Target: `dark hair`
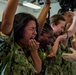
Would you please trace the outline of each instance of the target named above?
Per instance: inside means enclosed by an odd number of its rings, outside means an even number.
[[[37,33],[36,40],[38,36],[38,25],[37,20],[33,15],[26,13],[19,13],[15,15],[14,22],[14,38],[16,42],[19,42],[17,41],[25,36],[22,35],[24,35],[23,31],[24,33],[24,27],[26,27],[28,22],[31,20],[34,20],[36,22],[36,26],[37,30],[36,28]]]
[[[50,19],[50,23],[56,23],[54,24],[58,25],[60,20],[65,21],[64,17],[62,15],[57,14],[53,15]]]
[[[76,0],[58,0],[59,4],[60,5],[62,9],[69,10],[70,8],[71,11],[75,11],[73,10],[76,9]]]
[[[66,11],[67,12],[70,10],[65,9],[59,9],[58,12],[59,15],[64,15]]]
[[[49,33],[50,30],[53,34],[53,30],[51,26],[47,23],[45,23],[41,33],[42,36],[44,33]]]

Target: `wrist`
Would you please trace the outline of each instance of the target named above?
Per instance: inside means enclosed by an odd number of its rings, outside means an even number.
[[[52,57],[56,57],[56,55],[53,51],[52,49],[50,53],[50,54],[47,56],[51,58]]]

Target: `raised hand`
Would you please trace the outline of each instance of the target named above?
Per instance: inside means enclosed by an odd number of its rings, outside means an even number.
[[[51,2],[51,0],[45,0],[43,1],[47,4],[50,4]]]
[[[71,53],[63,53],[62,56],[65,60],[73,62],[76,62],[76,50],[72,48],[69,49],[73,52]]]

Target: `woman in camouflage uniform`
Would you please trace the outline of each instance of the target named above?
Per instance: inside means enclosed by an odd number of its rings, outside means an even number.
[[[38,75],[50,75],[50,70],[51,72],[50,66],[53,64],[49,64],[51,63],[48,61],[50,61],[48,57],[48,55],[50,51],[53,40],[52,41],[53,35],[53,31],[49,24],[45,23],[44,27],[39,38],[40,46],[39,51],[39,55],[42,61],[42,70],[40,74]]]
[[[7,35],[7,31],[9,36],[8,37],[7,36],[8,40],[6,38],[5,42],[6,41],[4,44],[6,45],[3,47],[5,49],[1,50],[0,55],[1,64],[0,67],[0,75],[1,73],[5,67],[5,70],[4,75],[30,75],[28,74],[33,75],[36,73],[34,72],[40,72],[41,70],[41,61],[38,55],[38,52],[37,51],[39,47],[39,43],[34,39],[36,37],[37,33],[37,28],[38,24],[36,18],[29,14],[25,13],[20,13],[16,15],[15,14],[15,18],[14,18],[14,14],[18,3],[18,0],[14,1],[16,0],[8,0],[8,3],[5,11],[7,12],[4,12],[2,24],[1,26],[3,27],[3,25],[8,26],[8,30],[4,28],[2,30],[4,29],[6,32]],[[9,20],[10,21],[10,23],[6,22],[8,23],[3,23],[6,21],[6,17],[9,15],[11,18],[10,20],[8,18],[7,21]],[[12,8],[13,12],[12,10],[10,13],[8,13],[10,8]],[[14,20],[14,23],[13,22],[13,18]],[[14,26],[12,26],[10,25],[13,25],[14,24]],[[13,31],[12,28],[12,27],[13,27]],[[14,3],[14,7],[13,5]]]
[[[4,75],[35,75],[35,73],[39,73],[41,70],[41,61],[38,55],[38,51],[37,53],[39,47],[39,43],[35,40],[35,36],[36,38],[37,39],[36,35],[37,37],[37,26],[39,27],[39,30],[38,30],[40,34],[41,28],[42,30],[43,24],[44,22],[46,17],[45,16],[46,16],[49,9],[50,4],[50,0],[45,0],[45,4],[42,10],[43,11],[45,12],[43,13],[41,11],[40,17],[39,15],[38,20],[39,26],[38,26],[37,21],[32,15],[25,13],[17,13],[19,14],[15,15],[15,19],[14,16],[17,6],[18,2],[18,0],[14,1],[16,0],[8,0],[8,3],[6,9],[3,14],[3,18],[2,22],[1,29],[4,34],[8,35],[10,35],[6,37],[8,38],[4,38],[3,36],[2,40],[3,38],[2,42],[5,44],[2,44],[1,49],[2,47],[0,54],[1,65],[0,66],[0,75],[2,72],[4,68]],[[46,11],[43,10],[46,8]],[[41,14],[44,14],[44,17],[43,15]],[[13,5],[14,3],[14,7]],[[13,22],[14,19],[14,23]],[[13,31],[12,29],[13,27]],[[9,11],[10,10],[12,11]],[[5,48],[7,49],[4,49]],[[5,50],[2,50],[3,49]]]

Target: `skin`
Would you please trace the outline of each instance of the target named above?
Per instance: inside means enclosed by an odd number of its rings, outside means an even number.
[[[72,23],[73,17],[74,15],[72,11],[66,11],[63,16],[65,19],[67,24],[68,23]]]
[[[37,34],[36,30],[36,26],[35,21],[31,20],[24,29],[24,36],[21,40],[20,38],[19,44],[20,42],[20,46],[24,46],[29,44],[29,42],[31,39],[30,38],[34,39],[35,38]],[[28,36],[28,34],[29,34],[29,35]]]
[[[61,20],[60,20],[58,25],[57,25],[54,23],[52,23],[52,25],[53,31],[55,35],[59,35],[60,33],[64,31],[64,29],[66,22]]]
[[[24,27],[24,38],[19,40],[18,44],[22,47],[25,45],[28,45],[30,50],[31,56],[33,60],[34,64],[34,66],[37,72],[40,72],[41,70],[41,61],[38,55],[37,51],[39,47],[39,43],[35,41],[37,40],[34,39],[35,37],[36,35],[35,26],[36,28],[34,21],[32,24],[34,25],[33,29],[34,27],[33,31],[30,32],[31,28],[30,30],[29,23],[30,25],[31,20],[28,24],[28,25],[25,29]],[[8,35],[11,31],[13,27],[14,16],[17,8],[18,2],[18,0],[8,0],[7,6],[6,7],[3,13],[2,20],[1,31],[6,35]],[[49,10],[50,4],[50,0],[45,0],[43,1],[47,3],[44,4],[44,6],[37,20],[38,20],[39,26],[38,25],[39,30],[38,31],[40,35],[42,29],[44,25],[45,20],[47,15],[47,13]],[[26,34],[26,28],[29,29]],[[27,34],[30,33],[28,37],[28,34],[27,37],[25,37],[26,35]],[[30,39],[32,36],[33,39]],[[13,5],[14,3],[14,7]],[[34,30],[34,34],[33,32]]]
[[[24,33],[23,31],[24,35],[23,41],[22,39],[19,40],[18,45],[20,45],[20,47],[24,47],[25,44],[25,46],[29,45],[29,48],[32,60],[33,60],[35,70],[39,73],[41,70],[41,61],[37,51],[39,47],[39,43],[34,40],[30,40],[31,37],[35,38],[36,34],[37,34],[36,29],[36,25],[34,21],[30,21],[30,23],[29,21],[27,25],[24,29]],[[7,6],[6,7],[3,13],[2,22],[1,29],[4,34],[8,35],[11,31],[13,27],[13,23],[14,17],[18,3],[18,0],[14,1],[16,0],[8,0]],[[31,26],[32,23],[33,26]],[[30,33],[29,34],[29,35],[26,34]],[[14,3],[14,7],[13,5]],[[28,41],[29,43],[27,43]],[[32,47],[31,45],[32,43]],[[11,10],[11,8],[12,8],[12,9]],[[10,11],[9,12],[9,10],[10,10]],[[27,31],[27,29],[28,29],[28,30]],[[26,36],[27,36],[27,37],[26,38]],[[26,40],[27,40],[27,41],[26,42]],[[30,41],[31,42],[29,42],[29,41]],[[34,48],[33,49],[33,47],[34,47]]]
[[[53,39],[53,31],[48,30],[50,31],[47,33],[42,33],[44,34],[40,36],[39,41],[41,46],[45,49],[46,49],[48,45],[50,45],[53,41],[52,37]],[[45,44],[45,42],[46,42],[46,43]]]

